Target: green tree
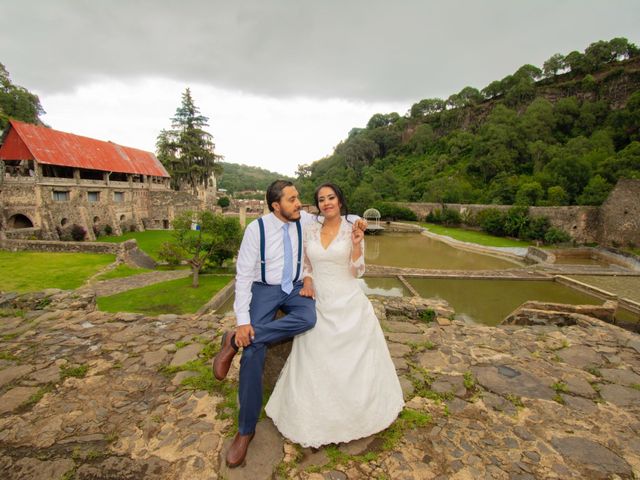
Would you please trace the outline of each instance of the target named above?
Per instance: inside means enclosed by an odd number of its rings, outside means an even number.
[[[219,197],[217,201],[217,205],[221,207],[221,208],[225,208],[229,206],[230,204],[230,199],[227,197]]]
[[[172,129],[161,131],[156,142],[157,156],[171,175],[172,186],[179,190],[190,189],[194,194],[199,186],[206,186],[212,174],[220,174],[222,170],[219,161],[223,157],[214,153],[215,146],[212,135],[203,129],[208,126],[208,118],[200,114],[199,108],[195,104],[188,87],[183,94],[181,106],[177,108],[175,115],[172,119]]]
[[[189,264],[192,272],[192,286],[196,289],[199,285],[199,274],[207,262],[212,262],[217,265],[221,266],[225,259],[233,258],[239,248],[242,237],[242,232],[238,219],[204,211],[195,212],[186,211],[173,220],[174,234],[173,241],[164,243],[160,253],[161,259],[168,260],[177,256]]]
[[[502,81],[495,80],[483,89],[482,88],[481,92],[485,98],[490,99],[498,96],[503,94],[505,89]]]
[[[609,183],[601,175],[596,175],[591,178],[586,186],[577,200],[579,205],[601,205],[606,199],[613,187],[614,186]]]
[[[10,76],[4,65],[0,62],[0,132],[6,128],[11,118],[34,124],[41,124],[40,115],[45,113],[40,103],[38,96],[30,92],[25,88],[12,83]]]
[[[563,187],[558,185],[547,188],[547,201],[548,205],[555,206],[562,206],[568,204],[568,196],[566,192]]]
[[[377,113],[373,115],[367,124],[367,129],[373,129],[381,127],[386,127],[392,125],[400,119],[399,113],[394,112],[387,114],[383,114]]]
[[[423,99],[412,106],[409,113],[412,118],[419,118],[443,111],[445,107],[445,101],[441,99],[437,98],[431,98],[427,99]]]
[[[552,77],[556,76],[558,72],[564,68],[564,56],[558,53],[556,53],[543,63],[543,72],[545,77]]]
[[[515,202],[516,205],[527,206],[532,206],[537,204],[541,200],[544,195],[544,191],[541,185],[538,182],[534,181],[532,182],[528,182],[521,185],[516,195]]]

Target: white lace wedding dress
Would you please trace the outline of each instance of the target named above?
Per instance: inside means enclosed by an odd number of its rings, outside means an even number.
[[[320,223],[312,223],[304,229],[305,266],[312,274],[316,295],[317,322],[315,327],[294,339],[292,350],[266,407],[267,414],[286,438],[305,447],[318,447],[325,444],[346,442],[371,435],[388,427],[395,419],[404,406],[403,395],[382,331],[371,304],[360,288],[356,278],[364,273],[364,255],[355,264],[350,261],[352,225],[343,219],[339,233],[325,250],[320,241]]]

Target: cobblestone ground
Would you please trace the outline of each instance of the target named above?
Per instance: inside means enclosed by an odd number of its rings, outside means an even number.
[[[372,437],[311,452],[285,441],[267,418],[261,421],[244,467],[228,471],[220,461],[233,433],[236,410],[237,359],[227,383],[213,381],[208,361],[216,352],[220,332],[234,320],[213,315],[148,317],[134,314],[110,314],[94,311],[94,296],[87,293],[50,291],[22,296],[0,295],[0,479],[159,479],[274,478],[329,479],[362,478],[395,479],[627,479],[640,477],[640,340],[637,335],[595,320],[568,327],[472,326],[446,319],[452,311],[442,302],[419,299],[373,300],[407,399],[406,409],[392,428]]]

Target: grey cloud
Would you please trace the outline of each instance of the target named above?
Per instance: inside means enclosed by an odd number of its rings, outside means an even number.
[[[0,6],[0,62],[4,63],[16,82],[43,93],[69,90],[98,77],[130,78],[144,76],[159,76],[276,97],[292,96],[331,97],[384,101],[413,101],[432,96],[447,96],[467,85],[481,88],[527,63],[540,64],[553,53],[585,48],[592,41],[623,35],[638,44],[637,27],[640,23],[640,3],[635,0],[586,1],[582,0],[542,0],[534,1],[492,0],[439,1],[401,0],[395,2],[378,0],[183,1],[73,0],[20,0]]]

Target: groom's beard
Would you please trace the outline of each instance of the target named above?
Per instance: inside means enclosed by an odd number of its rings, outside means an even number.
[[[299,220],[301,216],[300,213],[300,209],[289,212],[281,211],[281,215],[289,221],[295,221]]]

